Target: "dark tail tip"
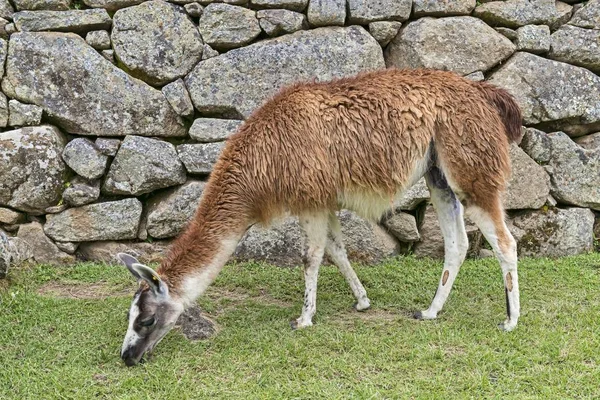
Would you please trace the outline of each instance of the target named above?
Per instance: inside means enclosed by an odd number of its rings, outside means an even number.
[[[522,116],[520,108],[512,96],[507,91],[503,89],[484,82],[478,82],[478,84],[488,102],[496,108],[505,127],[506,134],[510,142],[520,142],[523,136],[522,127]]]

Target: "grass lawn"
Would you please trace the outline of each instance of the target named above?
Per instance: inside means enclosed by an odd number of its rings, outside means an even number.
[[[299,315],[302,303],[303,283],[301,270],[254,264],[229,265],[198,303],[219,326],[219,332],[209,340],[190,342],[179,331],[173,331],[161,342],[148,362],[133,368],[125,368],[118,355],[126,327],[126,313],[135,286],[125,268],[86,264],[71,268],[32,266],[11,270],[9,282],[0,282],[0,399],[102,398],[121,399],[177,399],[200,398],[248,399],[459,398],[598,398],[600,394],[600,253],[557,260],[522,260],[520,267],[522,317],[516,331],[507,334],[496,327],[505,318],[505,302],[500,269],[495,260],[468,261],[463,267],[445,309],[436,321],[415,321],[411,317],[413,310],[426,308],[434,293],[441,271],[441,262],[401,258],[376,266],[356,267],[371,299],[373,308],[364,314],[352,311],[353,298],[341,275],[332,267],[323,267],[319,282],[318,305],[314,328],[292,332],[288,322]]]

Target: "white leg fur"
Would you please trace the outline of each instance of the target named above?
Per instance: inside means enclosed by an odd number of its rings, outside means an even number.
[[[311,214],[304,214],[299,216],[300,224],[305,232],[306,236],[306,250],[304,264],[305,290],[304,301],[301,316],[291,323],[293,329],[304,328],[312,325],[312,318],[316,311],[316,305],[317,283],[319,268],[323,258],[327,240],[328,224],[328,217],[327,213],[313,213]]]
[[[334,212],[329,214],[329,231],[330,235],[327,242],[326,251],[332,262],[338,267],[351,289],[356,299],[355,310],[360,311],[367,310],[370,306],[370,302],[367,296],[367,293],[348,260],[346,251],[343,242],[343,236],[341,232],[341,227],[338,219]]]
[[[482,233],[493,249],[500,263],[502,271],[505,288],[507,312],[507,318],[503,323],[499,325],[502,330],[509,331],[513,330],[517,325],[518,319],[520,315],[520,308],[519,289],[517,267],[517,251],[516,242],[507,227],[503,220],[501,226],[497,227],[489,214],[477,207],[469,207],[467,211],[470,217],[478,226]],[[498,228],[504,231],[502,235],[508,238],[508,244],[504,250],[500,245],[498,239],[499,235]]]
[[[431,199],[439,220],[444,241],[445,257],[443,270],[434,299],[428,309],[416,313],[415,317],[419,319],[434,319],[442,308],[448,297],[452,288],[453,283],[466,256],[468,245],[468,240],[464,223],[463,207],[454,194],[449,188],[441,189],[435,186],[427,176],[427,181],[431,194]]]

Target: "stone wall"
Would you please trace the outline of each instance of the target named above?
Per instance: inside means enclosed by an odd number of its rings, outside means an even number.
[[[600,212],[600,5],[600,0],[585,1],[515,0],[502,1],[362,0],[172,0],[0,0],[0,73],[2,79],[0,103],[0,225],[10,247],[23,258],[68,265],[79,259],[110,261],[117,251],[133,251],[146,261],[157,261],[171,239],[184,229],[201,196],[207,176],[226,141],[248,115],[282,86],[300,80],[326,80],[384,67],[449,69],[476,81],[484,79],[509,90],[516,97],[524,113],[525,136],[520,146],[512,147],[513,174],[506,200],[512,230],[518,239],[521,255],[557,256],[592,251],[600,226],[595,210]],[[371,224],[346,211],[340,214],[352,260],[370,262],[401,253],[442,257],[443,245],[427,189],[421,180],[379,224]],[[238,248],[237,257],[263,259],[283,265],[300,264],[301,237],[295,219],[286,219],[269,231],[252,228]],[[486,254],[484,241],[476,227],[468,223],[471,256]]]

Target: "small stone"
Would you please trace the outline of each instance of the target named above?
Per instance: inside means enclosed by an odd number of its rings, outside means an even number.
[[[241,7],[226,4],[214,3],[206,7],[200,20],[198,28],[205,42],[217,50],[226,50],[243,46],[249,43],[262,32],[254,11]]]
[[[209,59],[210,58],[215,57],[219,55],[219,52],[215,50],[207,44],[204,44],[203,48],[202,59],[203,60]]]
[[[365,25],[371,22],[383,20],[390,20],[405,21],[410,17],[412,5],[412,0],[379,0],[375,1],[369,0],[347,0],[348,18],[348,23]]]
[[[94,9],[86,10],[50,11],[24,11],[18,12],[13,15],[13,21],[18,31],[54,31],[83,33],[95,30],[105,30],[110,29],[112,21],[106,10]]]
[[[103,154],[107,156],[113,157],[116,155],[119,148],[121,144],[121,140],[117,139],[105,138],[97,138],[95,141],[96,148]]]
[[[0,19],[0,38],[4,40],[7,40],[9,37],[11,35],[7,32],[6,27],[8,24],[9,26],[9,21],[5,19],[1,18]]]
[[[250,5],[257,8],[276,8],[274,9],[282,8],[291,10],[301,12],[305,9],[308,3],[308,0],[250,0]]]
[[[485,80],[485,77],[482,71],[478,71],[474,72],[465,76],[465,78],[469,79],[473,81],[481,81]]]
[[[0,223],[5,224],[18,224],[24,222],[25,218],[25,214],[6,208],[0,207]]]
[[[545,205],[550,207],[554,207],[558,204],[555,198],[550,195],[548,195]]]
[[[375,38],[382,47],[384,47],[397,35],[403,23],[396,21],[376,21],[368,24],[370,34]]]
[[[191,126],[189,133],[190,137],[197,142],[204,143],[221,141],[225,140],[239,129],[243,122],[238,120],[232,120],[209,118],[197,118]]]
[[[550,28],[546,25],[527,25],[517,29],[517,38],[515,43],[517,47],[517,50],[530,52],[536,54],[540,54],[548,52],[550,49]]]
[[[63,199],[69,206],[78,207],[95,202],[100,196],[100,184],[98,180],[90,183],[76,177],[65,190],[63,193]]]
[[[142,204],[136,198],[129,198],[121,200],[91,204],[80,207],[68,209],[58,214],[48,215],[44,230],[49,237],[57,241],[66,242],[75,242],[132,239],[136,238],[142,211]]]
[[[346,0],[310,0],[308,6],[307,15],[309,24],[313,27],[330,26],[344,26],[346,15]]]
[[[521,148],[534,160],[538,163],[545,164],[550,161],[551,153],[551,140],[545,132],[532,128],[526,128],[523,138],[520,144]]]
[[[72,0],[13,0],[16,10],[20,11],[23,10],[47,10],[62,11],[69,10],[72,5]]]
[[[75,258],[59,249],[45,234],[42,225],[37,222],[31,222],[31,223],[20,226],[17,237],[27,243],[28,246],[31,250],[33,258],[37,263],[60,265],[71,264],[75,262]]]
[[[186,12],[190,17],[197,18],[201,17],[203,13],[203,9],[205,9],[200,4],[196,2],[191,2],[193,3],[188,3],[184,5],[184,8]]]
[[[422,203],[429,200],[430,194],[425,179],[421,178],[416,184],[409,188],[404,192],[400,198],[394,205],[398,210],[413,210],[417,208]]]
[[[86,37],[86,41],[89,45],[97,50],[107,50],[111,48],[111,42],[109,33],[105,30],[101,30],[97,31],[91,31],[87,33]]]
[[[140,222],[139,228],[138,229],[137,238],[140,240],[146,241],[148,239],[147,224],[147,218],[143,217]]]
[[[175,112],[179,115],[188,118],[194,116],[194,110],[192,102],[188,92],[182,79],[178,79],[162,88],[162,92],[165,96]]]
[[[199,306],[195,305],[186,309],[181,315],[176,323],[175,327],[181,330],[182,334],[190,341],[201,340],[207,339],[211,337],[216,333],[215,324],[213,321],[203,315]]]
[[[384,219],[383,224],[385,228],[400,241],[405,242],[412,242],[419,241],[420,237],[415,218],[413,215],[401,212],[397,212]]]
[[[169,241],[153,241],[152,243],[142,242],[125,242],[103,241],[101,242],[87,242],[79,244],[78,253],[84,260],[105,263],[115,265],[122,265],[120,261],[116,259],[116,254],[121,253],[125,253],[130,254],[138,259],[141,263],[148,264],[160,263],[163,260],[167,253]]]
[[[496,256],[492,250],[483,248],[484,249],[480,249],[479,253],[479,257],[482,258],[492,258]]]
[[[8,104],[9,112],[8,125],[13,127],[32,126],[39,125],[41,122],[43,109],[37,105],[20,103],[18,100],[9,100]]]
[[[14,23],[10,23],[5,25],[5,31],[8,36],[9,36],[17,32],[19,32],[18,31]]]
[[[221,142],[216,143],[196,144],[184,144],[177,146],[177,152],[187,171],[191,174],[210,174],[224,147],[225,147],[225,143]]]
[[[157,189],[183,184],[186,180],[185,170],[178,157],[175,148],[171,143],[155,139],[136,136],[127,136],[122,143],[118,152],[112,163],[103,187],[103,192],[111,194],[139,195],[153,191]]]
[[[259,23],[264,32],[272,37],[295,32],[304,29],[308,27],[305,16],[302,14],[297,12],[286,10],[261,10],[256,13],[256,17],[259,19]]]
[[[56,247],[60,250],[66,253],[71,255],[75,254],[76,250],[77,250],[79,243],[67,242],[55,242]]]
[[[461,15],[468,15],[472,12],[476,5],[476,0],[456,0],[450,1],[428,0],[413,0],[413,16],[415,17],[430,16],[439,17]]]
[[[575,138],[574,141],[580,146],[585,149],[590,149],[588,150],[596,149],[600,149],[600,132],[592,134]]]
[[[59,204],[61,205],[52,206],[45,209],[45,213],[48,214],[57,214],[62,212],[66,210],[67,209],[67,205],[65,204]]]
[[[103,50],[101,51],[101,55],[107,60],[113,64],[116,65],[116,62],[114,54],[114,50],[110,49],[111,50]]]
[[[502,27],[498,27],[494,29],[506,37],[510,40],[516,40],[517,38],[517,31],[509,28]]]
[[[85,138],[76,138],[68,143],[63,151],[62,156],[67,165],[79,175],[89,180],[94,180],[102,177],[106,169],[108,161],[108,157],[100,152],[100,151],[93,142]]]

